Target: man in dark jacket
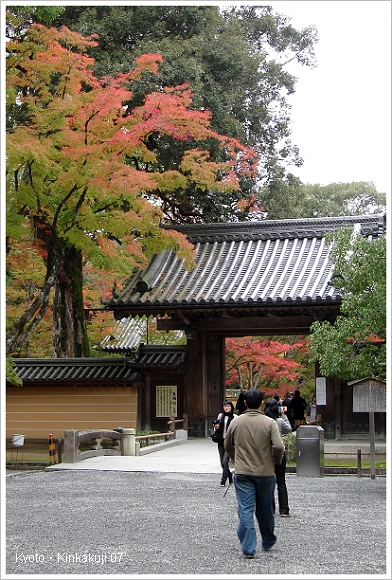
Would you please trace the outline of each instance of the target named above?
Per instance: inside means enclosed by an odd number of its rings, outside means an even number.
[[[257,542],[254,520],[255,514],[258,523],[262,539],[262,550],[267,551],[271,550],[275,543],[273,504],[275,485],[275,464],[280,464],[283,457],[284,447],[276,421],[266,416],[261,410],[263,395],[257,388],[246,392],[245,399],[247,410],[229,425],[225,440],[225,449],[235,465],[234,483],[238,505],[239,522],[237,533],[245,557],[254,558]]]

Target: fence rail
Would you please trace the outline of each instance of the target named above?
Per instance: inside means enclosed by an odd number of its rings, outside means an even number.
[[[140,436],[135,436],[135,440],[139,442],[141,448],[148,446],[157,442],[156,440],[161,441],[161,440],[168,441],[176,436],[174,431],[169,431],[165,433],[158,433]]]
[[[185,412],[182,419],[175,419],[175,416],[170,416],[169,420],[167,423],[170,427],[170,428],[174,430],[176,429],[176,425],[182,423],[182,429],[187,430],[189,429],[188,420],[188,416]]]
[[[363,472],[362,461],[362,456],[366,455],[367,456],[371,456],[371,452],[364,452],[360,449],[357,449],[356,453],[347,451],[334,451],[324,452],[324,456],[327,455],[336,455],[351,456],[356,455],[356,471],[357,477],[361,477]],[[380,456],[385,456],[385,453],[379,452],[375,452],[375,456],[379,455]]]

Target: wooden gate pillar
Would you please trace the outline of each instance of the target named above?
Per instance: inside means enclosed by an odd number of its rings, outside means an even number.
[[[207,361],[207,413],[208,435],[212,427],[213,420],[217,417],[218,413],[222,411],[222,404],[226,397],[225,355],[225,337],[219,335],[211,334],[207,336]]]
[[[189,437],[205,437],[206,403],[205,360],[204,334],[200,332],[193,332],[191,337],[188,336],[187,347],[187,357],[186,372],[184,378],[184,410],[188,415],[189,425],[189,429],[188,433]]]
[[[189,418],[189,437],[208,437],[214,420],[221,409],[222,403],[225,397],[225,340],[223,336],[203,333],[200,329],[197,333],[193,333],[191,340],[188,336],[187,351],[187,369],[184,379],[184,387],[185,395],[184,408]]]

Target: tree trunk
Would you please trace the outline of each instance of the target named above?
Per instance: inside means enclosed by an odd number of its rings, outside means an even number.
[[[58,261],[58,273],[54,286],[53,317],[53,352],[55,358],[66,358],[89,357],[90,353],[86,322],[84,315],[82,267],[82,253],[74,248],[66,248],[62,246],[60,241],[54,250]]]
[[[30,306],[19,319],[15,321],[12,328],[7,336],[6,343],[6,354],[8,355],[19,354],[19,349],[23,346],[27,347],[29,343],[30,337],[44,316],[49,300],[49,293],[54,284],[54,272],[51,272],[47,278],[41,291]]]

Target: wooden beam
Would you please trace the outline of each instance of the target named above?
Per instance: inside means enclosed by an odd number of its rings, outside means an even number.
[[[166,331],[171,330],[185,330],[190,327],[188,326],[187,326],[183,320],[178,318],[164,319],[157,318],[157,330],[162,330]]]
[[[261,331],[269,333],[273,330],[273,334],[280,330],[287,334],[287,329],[305,332],[309,332],[309,327],[316,319],[312,316],[277,316],[270,315],[261,317],[240,317],[220,318],[208,320],[199,320],[199,327],[206,330],[217,332],[229,333],[233,336],[251,331]]]
[[[262,334],[308,334],[310,331],[310,326],[317,318],[314,316],[278,316],[269,315],[260,317],[217,317],[209,319],[200,318],[193,321],[192,327],[202,330],[224,334],[227,336],[241,336],[255,332]],[[182,319],[177,317],[169,319],[157,319],[157,330],[185,330],[189,329]],[[329,320],[330,316],[325,318]],[[330,318],[333,320],[334,316]]]

